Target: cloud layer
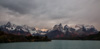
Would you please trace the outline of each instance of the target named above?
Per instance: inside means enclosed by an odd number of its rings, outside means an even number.
[[[100,0],[0,0],[0,24],[3,24],[9,21],[10,21],[16,24],[20,25],[24,25],[24,24],[35,27],[44,28],[52,28],[53,26],[53,25],[61,23],[70,25],[81,24],[87,24],[94,25],[99,31],[100,29],[99,23],[100,19]]]

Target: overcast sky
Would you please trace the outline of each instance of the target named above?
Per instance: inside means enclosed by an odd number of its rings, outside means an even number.
[[[56,24],[62,23],[63,25],[67,24],[72,26],[78,24],[85,24],[94,25],[99,31],[100,29],[100,21],[99,23],[100,19],[100,0],[0,0],[0,25],[7,23],[9,21],[16,24],[21,25],[25,25],[23,24],[30,26],[41,28],[51,28]]]

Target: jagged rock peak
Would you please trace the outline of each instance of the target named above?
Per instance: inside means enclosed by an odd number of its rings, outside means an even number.
[[[6,26],[7,25],[11,25],[11,22],[7,22]]]
[[[54,30],[63,31],[63,27],[61,23],[59,24],[54,26],[53,29]]]
[[[66,25],[64,26],[64,30],[68,29],[69,27],[70,26]]]

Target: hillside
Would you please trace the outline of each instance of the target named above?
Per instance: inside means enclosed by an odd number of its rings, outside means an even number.
[[[51,40],[47,38],[47,36],[42,37],[44,36],[25,36],[19,35],[7,34],[2,31],[0,31],[0,43],[4,43],[15,42],[34,42],[45,41],[49,41]]]

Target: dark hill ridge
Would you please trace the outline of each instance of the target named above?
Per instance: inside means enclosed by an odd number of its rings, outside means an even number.
[[[30,36],[32,35],[28,36],[17,35],[11,34],[7,34],[2,31],[0,31],[0,43],[4,43],[15,42],[34,42],[47,41],[52,41],[46,37],[48,36]]]
[[[54,31],[52,31],[46,34],[49,38],[54,39],[52,38],[57,38],[64,37],[65,36],[63,32],[56,30]]]
[[[82,37],[81,40],[100,40],[100,31],[96,34],[91,35],[84,37]]]

